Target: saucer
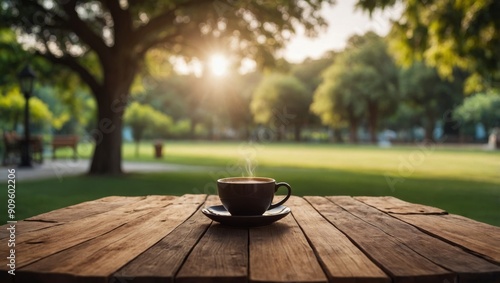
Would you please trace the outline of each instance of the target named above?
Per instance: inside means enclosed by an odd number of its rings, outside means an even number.
[[[248,227],[252,227],[268,225],[272,223],[281,219],[290,213],[291,209],[283,205],[277,207],[266,211],[263,215],[251,216],[233,216],[221,205],[215,205],[217,206],[212,206],[202,209],[202,213],[211,219],[222,224],[232,226]]]

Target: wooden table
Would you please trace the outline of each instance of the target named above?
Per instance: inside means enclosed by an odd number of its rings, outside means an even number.
[[[184,196],[110,197],[83,203],[50,212],[18,222],[16,228],[16,275],[12,276],[6,273],[6,244],[2,244],[0,282],[114,282],[118,283],[133,282],[440,282],[500,282],[500,228],[481,223],[461,216],[449,214],[438,208],[408,203],[392,197],[293,197],[285,204],[292,209],[292,214],[269,226],[250,228],[237,228],[225,226],[211,221],[200,212],[201,208],[218,203],[218,196],[185,195]],[[1,240],[7,242],[6,226],[2,226]]]

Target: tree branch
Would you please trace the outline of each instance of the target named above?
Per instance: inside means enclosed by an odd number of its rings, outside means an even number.
[[[102,0],[103,4],[108,8],[111,15],[113,19],[114,27],[115,39],[115,45],[120,46],[127,43],[127,41],[130,43],[129,36],[132,31],[132,17],[129,10],[125,10],[121,8],[118,0]]]
[[[62,6],[68,17],[67,22],[72,27],[75,34],[94,50],[101,59],[104,59],[107,55],[108,48],[104,42],[102,38],[92,31],[88,26],[78,15],[75,10],[76,4],[76,0],[71,0],[62,5]]]
[[[148,50],[158,45],[170,43],[173,38],[180,35],[182,33],[178,32],[174,32],[176,33],[166,35],[158,38],[154,40],[150,40],[149,42],[143,42],[141,43],[139,48],[138,49],[138,53],[140,57],[142,57],[146,54]]]
[[[77,73],[80,77],[90,88],[96,97],[101,91],[102,87],[96,79],[87,69],[77,62],[76,58],[68,55],[61,57],[57,57],[48,50],[44,53],[36,51],[35,55],[43,57],[53,63],[63,65],[69,68]]]
[[[147,24],[136,29],[133,33],[133,45],[135,46],[146,40],[156,34],[159,34],[166,26],[170,26],[174,25],[174,21],[176,18],[175,12],[181,8],[186,8],[194,6],[199,6],[206,3],[213,3],[213,0],[194,0],[190,1],[187,1],[181,4],[179,4],[173,8],[161,14],[150,20]]]

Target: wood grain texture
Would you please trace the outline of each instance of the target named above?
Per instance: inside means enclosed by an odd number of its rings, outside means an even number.
[[[247,282],[248,258],[248,229],[224,226],[213,222],[212,224],[192,251],[176,276],[175,283],[198,283],[211,282],[215,283],[236,282]]]
[[[206,195],[186,195],[177,199],[179,202],[163,207],[158,207],[143,215],[107,233],[55,254],[22,268],[17,276],[21,282],[50,282],[62,280],[70,276],[82,278],[86,282],[101,282],[108,279],[113,273],[163,238],[193,214],[205,200]],[[53,274],[49,281],[39,275],[48,272]],[[61,278],[57,278],[57,274],[61,274]]]
[[[371,224],[402,243],[419,254],[440,266],[457,273],[459,282],[498,282],[500,279],[500,267],[485,260],[469,253],[458,247],[452,245],[425,233],[412,226],[374,208],[358,201],[350,197],[328,197],[328,199],[345,210],[363,220]],[[423,217],[428,217],[428,214]]]
[[[301,198],[297,197],[291,197],[286,204],[291,208],[294,217],[304,232],[314,249],[322,264],[323,268],[326,272],[331,282],[346,283],[357,283],[368,282],[372,283],[385,282],[391,282],[390,278],[361,251],[341,232],[330,223],[323,218],[308,202]]]
[[[322,269],[312,249],[300,228],[294,218],[289,215],[278,222],[268,226],[249,228],[250,244],[249,248],[250,258],[250,268],[249,273],[250,281],[255,282],[327,282],[327,278]]]
[[[446,211],[439,208],[418,204],[410,203],[391,196],[384,197],[354,197],[354,198],[378,209],[385,212],[395,214],[447,214]]]
[[[442,210],[408,203],[392,198],[352,197],[293,197],[286,203],[292,210],[291,214],[272,225],[253,228],[233,228],[213,222],[201,213],[200,208],[221,203],[217,196],[185,195],[186,196],[111,197],[80,204],[34,217],[17,223],[16,255],[17,265],[15,279],[7,275],[5,257],[0,257],[0,282],[83,283],[182,282],[391,282],[493,282],[500,282],[500,228],[455,215],[443,214]]]
[[[56,222],[66,222],[80,219],[97,214],[109,211],[116,208],[143,200],[147,197],[143,196],[139,197],[110,196],[95,200],[81,203],[67,207],[45,213],[25,219],[27,221]]]
[[[34,216],[18,222],[16,225],[16,231],[17,235],[46,228],[63,224],[69,221],[77,220],[100,213],[105,212],[118,207],[135,202],[146,197],[133,197],[111,196],[91,201],[85,202]],[[2,225],[0,228],[0,240],[8,237],[6,229],[9,225]]]
[[[482,257],[500,264],[500,227],[493,226],[488,224],[479,222],[457,215],[446,215],[423,217],[416,215],[394,215],[399,219],[413,225],[426,232],[448,242],[458,245]]]
[[[50,227],[64,224],[62,223],[47,222],[31,221],[18,221],[15,225],[16,231],[16,235],[18,235],[33,231],[40,230]],[[11,224],[8,224],[0,226],[0,241],[6,239],[9,235],[10,237],[9,232],[7,229],[10,225]]]
[[[381,267],[384,271],[390,275],[394,282],[410,282],[443,283],[446,279],[450,282],[455,282],[457,276],[447,270],[431,262],[381,230],[346,211],[325,198],[321,197],[305,197],[305,199],[313,205],[323,216],[351,239],[366,254]]]
[[[424,231],[443,240],[460,246],[486,259],[500,263],[500,227],[493,226],[488,224],[479,222],[465,217],[451,214],[447,215],[404,215],[394,214],[393,216],[415,226]],[[387,207],[382,200],[377,197],[356,197],[356,199],[361,201],[382,211]]]
[[[210,225],[212,221],[201,213],[201,207],[195,214],[179,226],[160,241],[130,262],[113,275],[117,282],[137,283],[156,282],[165,282],[163,283],[173,282],[175,275],[190,252],[206,231]],[[217,196],[209,196],[206,202],[202,205],[203,207],[213,205],[221,203]]]
[[[69,222],[60,226],[54,226],[41,230],[32,231],[18,235],[16,239],[16,253],[19,257],[15,265],[19,268],[53,254],[97,237],[115,229],[125,224],[151,212],[152,210],[170,205],[172,201],[176,197],[155,196],[151,196],[132,204],[114,209],[107,212]],[[0,270],[4,270],[6,258],[0,256]]]

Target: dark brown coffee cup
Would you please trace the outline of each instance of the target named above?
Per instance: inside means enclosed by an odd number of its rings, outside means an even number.
[[[267,210],[280,206],[288,200],[291,194],[291,188],[289,184],[282,182],[276,183],[275,179],[262,177],[231,177],[217,180],[218,194],[223,205],[231,215],[238,215],[242,216],[261,215]],[[284,199],[275,204],[272,204],[275,192],[282,186],[287,187],[288,193]]]

